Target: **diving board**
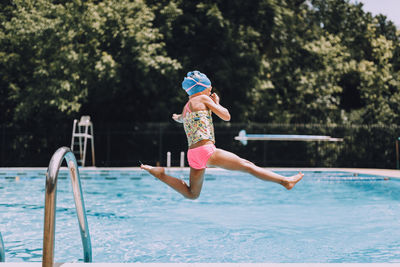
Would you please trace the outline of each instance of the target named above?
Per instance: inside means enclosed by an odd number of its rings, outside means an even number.
[[[247,141],[251,140],[272,141],[322,141],[339,142],[343,141],[343,138],[334,138],[330,136],[312,135],[292,135],[270,134],[247,134],[245,130],[240,130],[239,135],[234,137],[234,139],[240,141],[243,145],[247,145]]]

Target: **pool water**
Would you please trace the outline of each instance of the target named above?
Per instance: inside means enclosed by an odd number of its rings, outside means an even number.
[[[243,173],[208,169],[200,199],[187,200],[164,184],[143,171],[119,170],[97,170],[81,170],[81,179],[93,250],[93,262],[317,262],[330,263],[353,262],[367,263],[388,262],[400,262],[400,180],[374,176],[362,175],[355,176],[347,172],[305,172],[305,177],[293,190],[288,191],[279,185],[262,181]],[[42,261],[45,169],[0,171],[0,230],[3,236],[7,262]],[[66,170],[62,170],[59,175],[57,199],[55,262],[82,262],[83,254],[70,181]],[[187,177],[187,170],[170,173],[178,177]],[[284,175],[293,175],[293,172],[279,172]]]

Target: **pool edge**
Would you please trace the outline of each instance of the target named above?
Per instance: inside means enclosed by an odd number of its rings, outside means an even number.
[[[384,176],[394,178],[400,178],[400,170],[392,169],[363,168],[326,168],[318,167],[314,168],[308,167],[310,168],[298,167],[300,168],[292,167],[262,167],[274,171],[301,171],[305,172],[320,171],[337,171],[354,173],[363,174]],[[134,171],[138,171],[142,170],[138,167],[79,167],[80,170],[96,171],[97,170],[113,170]],[[0,172],[4,170],[20,171],[33,170],[42,170],[46,171],[48,169],[45,167],[0,167]],[[167,169],[173,171],[183,170],[187,170],[188,167],[183,168],[177,167],[171,167]],[[209,168],[210,171],[214,172],[223,171],[227,171],[219,168]],[[61,169],[66,169],[66,167],[62,167]]]

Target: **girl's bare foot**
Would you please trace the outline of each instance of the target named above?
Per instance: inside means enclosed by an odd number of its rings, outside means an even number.
[[[288,190],[291,190],[296,184],[298,182],[303,178],[304,174],[300,172],[299,173],[293,176],[287,178],[287,180],[282,182],[281,184]]]
[[[163,167],[155,167],[148,165],[141,164],[140,168],[147,171],[151,174],[157,178],[161,178],[165,173],[165,171]]]

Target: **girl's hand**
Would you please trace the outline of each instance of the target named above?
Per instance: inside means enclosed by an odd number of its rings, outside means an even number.
[[[182,114],[174,114],[172,115],[172,119],[173,119],[177,122],[182,123],[183,122],[182,119]]]
[[[214,94],[211,94],[210,98],[217,104],[219,105],[220,98],[219,97],[216,93],[212,93]]]

